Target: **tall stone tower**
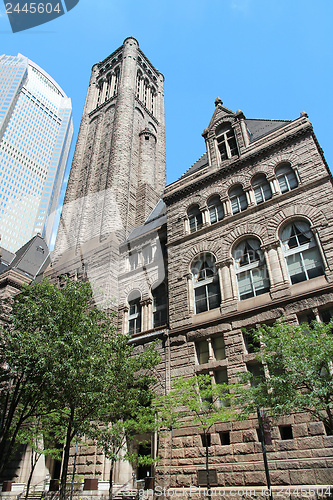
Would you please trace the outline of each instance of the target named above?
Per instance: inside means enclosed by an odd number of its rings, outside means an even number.
[[[124,42],[122,46],[101,62],[93,66],[66,194],[54,252],[54,271],[59,274],[70,273],[83,267],[86,273],[87,267],[96,269],[94,280],[104,278],[107,252],[114,256],[120,243],[127,237],[134,227],[143,223],[160,198],[166,182],[164,108],[164,77],[150,62],[139,48],[138,42],[130,36]],[[115,260],[111,259],[110,264],[114,270]]]

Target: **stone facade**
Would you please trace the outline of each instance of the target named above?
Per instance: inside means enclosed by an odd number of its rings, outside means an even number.
[[[304,112],[294,121],[247,119],[241,111],[231,112],[218,97],[211,121],[203,134],[207,151],[180,179],[166,187],[160,200],[165,181],[163,78],[140,51],[136,40],[128,38],[123,46],[93,68],[58,235],[53,266],[47,274],[52,280],[63,274],[87,278],[97,285],[95,299],[100,305],[116,297],[118,327],[124,332],[130,332],[139,350],[155,339],[162,358],[158,368],[159,392],[169,391],[177,376],[209,373],[214,384],[220,380],[236,382],[239,372],[260,370],[244,328],[251,328],[280,319],[293,323],[314,319],[327,322],[333,315],[333,201],[332,178],[307,116]],[[320,423],[311,421],[307,414],[296,414],[277,420],[272,432],[273,443],[267,448],[273,486],[326,485],[333,481],[333,438]],[[256,419],[216,424],[211,433],[210,462],[215,471],[218,488],[261,487],[266,484]],[[152,473],[158,486],[185,488],[198,486],[198,471],[204,469],[205,458],[199,429],[190,424],[186,427],[151,439],[151,453],[161,458]],[[82,445],[76,474],[107,480],[109,465],[97,450]],[[132,470],[123,463],[117,472],[117,482],[124,484],[131,479]],[[135,470],[138,480],[147,471]]]

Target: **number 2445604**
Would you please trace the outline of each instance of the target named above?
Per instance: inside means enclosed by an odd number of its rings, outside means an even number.
[[[18,2],[17,4],[11,3],[6,3],[6,13],[9,14],[17,13],[18,14],[22,13],[31,14],[50,14],[54,12],[59,14],[62,13],[62,8],[59,2],[55,6],[50,3],[44,3],[40,2],[38,3],[32,2],[30,3],[28,2],[21,6]]]

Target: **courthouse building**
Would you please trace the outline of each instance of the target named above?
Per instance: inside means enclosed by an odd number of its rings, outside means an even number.
[[[251,348],[251,339],[242,329],[273,323],[280,318],[293,324],[314,320],[328,322],[333,314],[333,200],[332,177],[307,115],[304,111],[292,121],[247,118],[243,112],[229,110],[218,97],[212,105],[212,119],[198,139],[203,142],[203,155],[176,181],[165,187],[164,97],[163,77],[142,52],[134,38],[127,38],[121,47],[103,61],[93,66],[52,265],[47,274],[53,280],[64,273],[78,280],[84,277],[99,285],[95,296],[97,304],[117,307],[119,328],[130,333],[139,347],[157,339],[161,357],[159,370],[161,390],[168,392],[175,377],[208,372],[213,383],[236,382],[239,372],[259,373],[262,369]],[[326,485],[332,481],[333,438],[321,422],[312,422],[306,414],[296,414],[280,419],[272,428],[272,444],[267,447],[272,485]],[[222,488],[266,485],[256,418],[244,421],[216,423],[211,432],[210,461],[214,474],[214,484]],[[139,480],[148,473],[155,477],[156,484],[168,487],[198,486],[206,462],[200,430],[188,422],[188,426],[151,439],[151,454],[161,457],[154,470],[133,470]],[[107,481],[110,466],[99,450],[80,444],[76,474]],[[120,462],[115,481],[120,485],[131,481],[132,468]],[[56,467],[49,473],[55,478]]]

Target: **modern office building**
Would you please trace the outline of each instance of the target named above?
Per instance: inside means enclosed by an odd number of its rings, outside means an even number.
[[[47,243],[50,243],[55,214],[58,203],[69,151],[73,133],[71,101],[56,82],[42,69],[26,57],[19,54],[15,56],[0,55],[0,224],[1,246],[14,253],[36,234],[42,235]]]

